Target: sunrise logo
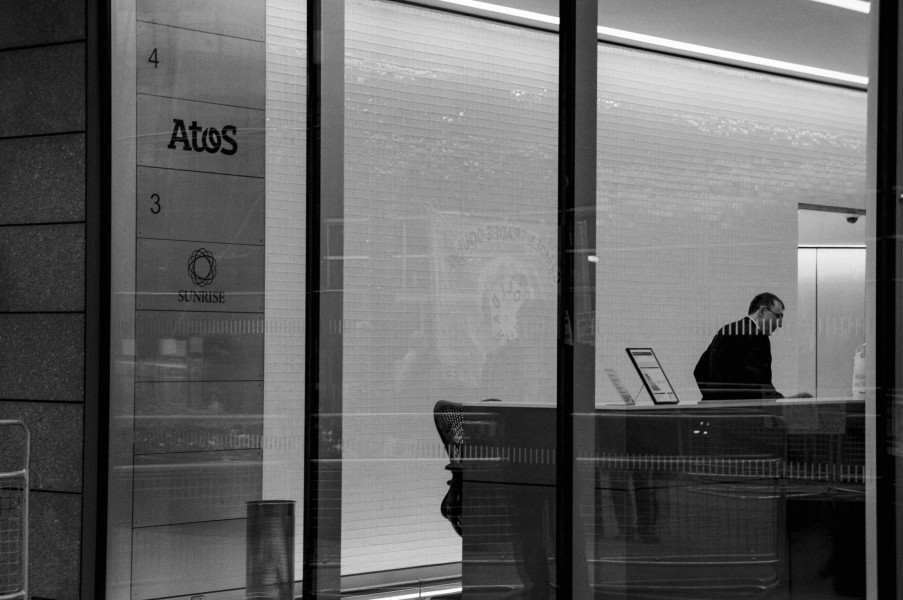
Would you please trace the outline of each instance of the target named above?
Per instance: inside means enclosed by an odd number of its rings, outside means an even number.
[[[194,284],[200,287],[204,287],[212,283],[217,273],[216,260],[212,253],[204,248],[199,248],[192,253],[188,261],[188,272],[191,279]]]

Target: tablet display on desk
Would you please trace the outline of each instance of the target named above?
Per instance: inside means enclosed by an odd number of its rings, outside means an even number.
[[[670,383],[654,352],[651,348],[625,348],[646,389],[655,404],[677,404],[679,400]]]

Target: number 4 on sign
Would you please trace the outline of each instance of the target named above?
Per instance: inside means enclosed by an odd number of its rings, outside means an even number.
[[[157,54],[157,48],[154,48],[148,59],[148,62],[154,64],[154,68],[156,68],[159,63],[158,57]]]

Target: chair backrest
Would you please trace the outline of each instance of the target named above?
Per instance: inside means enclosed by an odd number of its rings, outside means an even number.
[[[452,473],[452,478],[447,481],[449,488],[440,505],[440,513],[448,520],[459,535],[463,535],[462,508],[462,483],[461,460],[464,440],[463,423],[461,404],[440,400],[434,405],[434,421],[441,440],[451,461],[445,468]]]
[[[444,400],[440,400],[435,404],[433,414],[436,427],[441,440],[452,462],[456,463],[460,462],[464,440],[462,408],[460,404]]]
[[[463,411],[461,404],[448,401],[440,400],[434,406],[434,421],[441,440],[451,461],[445,468],[452,473],[452,478],[448,481],[449,489],[440,506],[440,512],[450,522],[457,533],[462,536],[463,526],[462,512],[463,494],[462,467],[461,461],[463,457],[464,443]],[[483,401],[499,401],[491,398]]]

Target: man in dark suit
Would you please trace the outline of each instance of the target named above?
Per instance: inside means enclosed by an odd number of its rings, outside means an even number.
[[[726,325],[719,330],[706,350],[700,358],[694,370],[694,375],[704,400],[777,399],[785,397],[772,385],[770,335],[781,327],[784,314],[784,303],[775,295],[768,292],[756,295],[750,304],[747,316],[740,320]],[[809,396],[801,394],[796,397]]]

